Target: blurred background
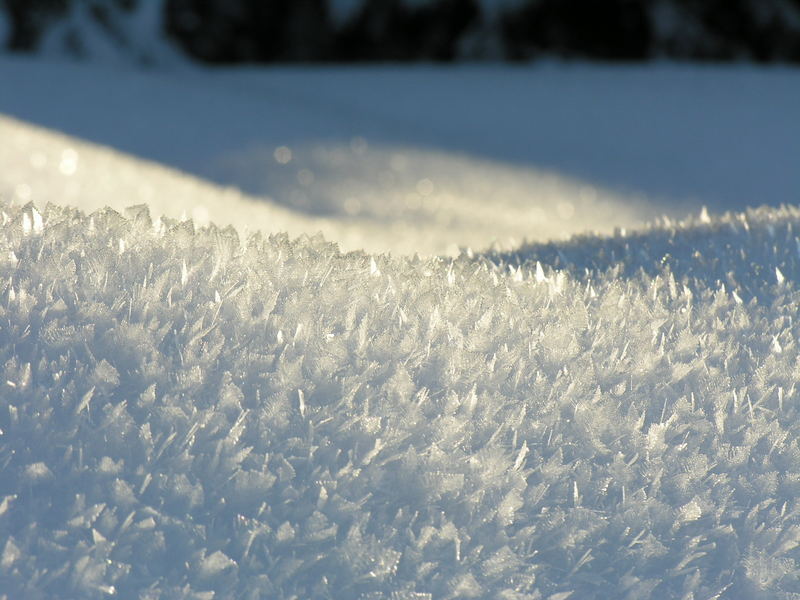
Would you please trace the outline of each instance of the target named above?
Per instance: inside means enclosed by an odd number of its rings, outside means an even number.
[[[158,38],[163,38],[180,53],[207,63],[267,62],[521,60],[545,56],[607,60],[671,59],[725,61],[735,60],[800,62],[800,0],[1,0],[0,39],[8,50],[63,52],[79,57],[115,50],[147,63],[158,59]]]
[[[588,231],[608,233],[662,217],[674,218],[761,206],[800,202],[800,0],[0,0],[0,193],[15,200],[72,203],[88,209],[146,202],[171,214],[294,233],[322,231],[345,248],[455,254],[459,247],[515,246],[523,240],[557,239]]]

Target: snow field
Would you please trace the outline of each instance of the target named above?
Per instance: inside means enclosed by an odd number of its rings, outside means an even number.
[[[798,208],[784,206],[720,214],[764,202],[797,201],[797,76],[791,69],[545,64],[526,67],[198,70],[186,65],[150,72],[5,57],[0,64],[0,208],[0,598],[452,598],[682,598],[736,600],[792,598],[800,593],[797,416]],[[80,12],[49,41],[87,22]]]
[[[516,254],[464,254],[454,259],[343,253],[320,237],[241,236],[233,230],[168,219],[152,220],[144,207],[83,213],[74,208],[4,203],[0,217],[0,527],[0,589],[6,597],[237,598],[728,598],[791,598],[797,592],[800,533],[797,363],[798,210],[788,207],[662,224],[636,233],[521,248]]]
[[[122,212],[125,207],[146,202],[155,218],[191,219],[198,224],[234,225],[240,231],[286,232],[293,237],[321,232],[344,249],[383,252],[457,255],[461,246],[481,250],[492,245],[507,250],[525,240],[558,238],[587,229],[610,232],[614,226],[635,226],[656,210],[647,204],[637,207],[631,199],[583,185],[557,175],[414,148],[376,147],[366,149],[356,143],[279,147],[291,158],[283,165],[276,161],[274,148],[249,149],[227,157],[220,166],[238,186],[221,186],[166,166],[93,143],[0,115],[0,165],[0,191],[17,203],[35,202],[40,207],[52,199],[90,212],[108,206]],[[242,192],[267,185],[275,197]]]
[[[537,63],[533,65],[396,66],[206,69],[187,66],[148,70],[0,56],[0,112],[17,122],[0,124],[0,177],[12,187],[34,184],[46,169],[31,169],[33,154],[79,150],[78,171],[51,179],[53,195],[32,195],[34,203],[73,203],[90,211],[109,204],[117,210],[144,201],[153,204],[153,215],[193,216],[185,194],[167,193],[169,169],[144,169],[122,187],[151,187],[150,201],[112,193],[96,194],[93,178],[113,180],[113,172],[81,150],[91,143],[94,157],[113,147],[117,168],[130,174],[136,169],[120,159],[138,157],[143,167],[156,163],[242,193],[226,194],[226,210],[209,209],[209,220],[221,225],[312,235],[320,230],[345,250],[452,255],[459,246],[481,250],[496,242],[508,249],[527,241],[558,239],[588,230],[611,233],[615,227],[635,228],[664,214],[678,219],[706,204],[712,214],[766,204],[797,203],[800,177],[795,158],[800,155],[800,79],[795,68],[661,64],[637,66]],[[252,207],[257,202],[286,208],[296,217],[286,228]],[[29,141],[18,147],[5,141],[21,137],[7,130],[25,130],[28,123],[44,129],[23,133]],[[238,216],[233,195],[248,199]],[[83,180],[79,195],[69,180]]]

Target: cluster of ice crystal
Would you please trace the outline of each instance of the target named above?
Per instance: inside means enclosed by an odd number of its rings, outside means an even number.
[[[441,599],[792,598],[800,591],[800,426],[797,341],[798,211],[789,208],[659,227],[633,236],[598,238],[524,249],[515,256],[462,256],[454,260],[343,254],[320,238],[241,237],[233,230],[151,218],[142,207],[85,215],[71,208],[4,205],[0,224],[0,597]]]

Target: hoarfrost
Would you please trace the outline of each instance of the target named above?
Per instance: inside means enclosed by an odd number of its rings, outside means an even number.
[[[440,598],[787,597],[796,592],[800,541],[800,425],[796,377],[800,260],[795,247],[800,211],[792,207],[672,222],[616,237],[589,237],[449,260],[345,254],[319,238],[237,237],[230,231],[164,219],[156,230],[141,207],[122,215],[106,209],[90,215],[52,205],[40,212],[8,204],[0,234],[0,270],[0,589],[11,597],[231,597]]]

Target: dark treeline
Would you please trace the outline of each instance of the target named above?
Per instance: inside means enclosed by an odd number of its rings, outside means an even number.
[[[800,62],[800,0],[521,0],[510,2],[499,0],[362,0],[341,19],[341,0],[0,0],[11,30],[5,44],[12,50],[35,50],[44,31],[66,16],[76,3],[82,3],[88,15],[112,38],[125,44],[124,20],[117,17],[136,11],[144,1],[160,3],[164,33],[192,58],[211,63],[314,61],[394,61],[478,59],[525,60],[542,56],[612,60],[644,60],[655,58],[702,60],[739,60]]]

